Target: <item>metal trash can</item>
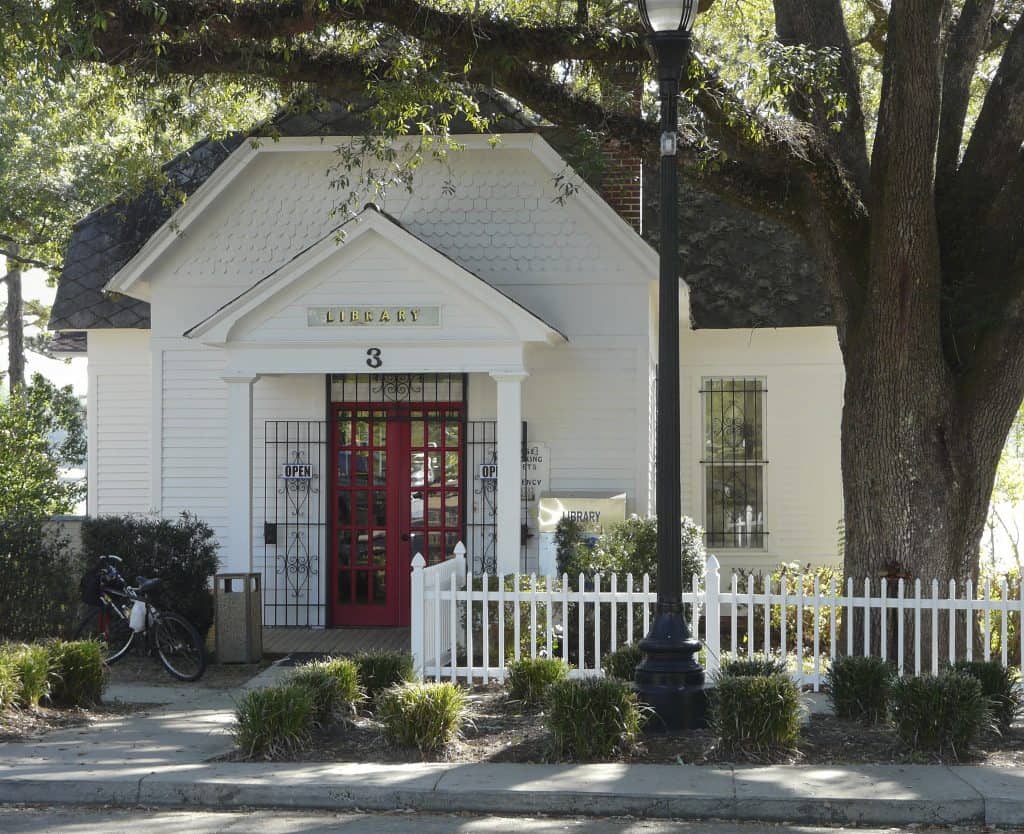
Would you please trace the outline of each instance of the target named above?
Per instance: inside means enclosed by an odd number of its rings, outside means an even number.
[[[225,573],[215,575],[215,650],[217,663],[256,663],[262,660],[262,620],[261,577],[260,573]]]

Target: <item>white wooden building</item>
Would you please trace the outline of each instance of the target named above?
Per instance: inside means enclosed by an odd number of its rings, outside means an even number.
[[[201,144],[170,164],[168,172],[192,197],[173,214],[153,196],[99,210],[78,224],[50,326],[88,333],[89,513],[197,514],[216,528],[224,571],[262,571],[267,625],[400,625],[407,621],[409,562],[417,550],[434,563],[464,539],[475,570],[537,570],[543,551],[536,515],[541,495],[583,500],[624,494],[627,513],[653,511],[657,253],[632,225],[587,184],[560,203],[555,181],[567,164],[540,131],[508,119],[500,144],[469,134],[446,167],[425,162],[410,193],[395,191],[341,225],[332,211],[339,197],[329,173],[351,125],[338,113],[331,118],[294,117],[282,126],[282,139],[255,144],[242,137]],[[835,333],[819,313],[784,328],[740,321],[717,327],[713,303],[702,326],[695,286],[711,298],[717,276],[747,273],[722,264],[681,286],[682,510],[706,527],[709,547],[726,565],[769,569],[780,561],[837,561],[837,526],[842,514],[839,437],[843,374]],[[750,268],[771,277],[774,267],[759,256]],[[720,235],[705,251],[736,248]],[[532,462],[522,489],[524,448]]]

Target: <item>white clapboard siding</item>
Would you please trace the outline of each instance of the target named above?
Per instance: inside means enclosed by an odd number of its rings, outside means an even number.
[[[181,347],[165,349],[162,354],[162,377],[163,393],[161,458],[162,462],[162,509],[164,517],[172,517],[184,511],[194,514],[212,526],[223,548],[227,546],[227,493],[230,477],[226,469],[227,424],[226,387],[221,377],[224,361],[222,353],[208,348]]]
[[[96,446],[96,490],[97,506],[89,510],[96,514],[144,513],[150,510],[150,415],[151,407],[149,366],[127,363],[129,367],[97,371],[93,381],[96,391],[95,436],[89,440]]]

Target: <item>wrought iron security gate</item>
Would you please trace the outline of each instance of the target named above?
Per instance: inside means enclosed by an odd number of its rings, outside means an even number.
[[[280,626],[325,627],[328,623],[329,535],[332,461],[328,460],[333,426],[331,420],[265,421],[263,516],[264,624]],[[482,476],[481,464],[497,464],[496,421],[464,421],[461,487],[463,537],[473,572],[496,570],[496,479]],[[388,403],[423,403],[465,400],[466,378],[462,375],[379,375],[336,375],[328,379],[331,402],[359,401]],[[521,552],[525,554],[527,500],[522,496]],[[526,422],[522,423],[525,444]]]
[[[322,473],[327,470],[328,427],[326,421],[265,421],[264,485],[264,518],[263,617],[265,625],[324,627],[323,581],[321,575],[321,557],[326,545]]]

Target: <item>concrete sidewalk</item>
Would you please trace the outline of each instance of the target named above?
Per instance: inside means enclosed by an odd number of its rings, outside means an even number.
[[[164,706],[111,719],[90,727],[55,732],[36,743],[0,745],[0,803],[170,806],[213,809],[262,808],[347,810],[395,810],[520,814],[585,815],[780,821],[813,824],[907,825],[911,823],[1024,825],[1024,769],[928,766],[826,766],[710,767],[661,765],[371,764],[208,763],[233,747],[227,732],[238,691],[226,692],[194,690],[190,696],[168,695],[166,688],[136,687],[133,692],[111,691],[140,702],[171,701]],[[246,684],[246,689],[273,683],[286,671],[273,666]]]

